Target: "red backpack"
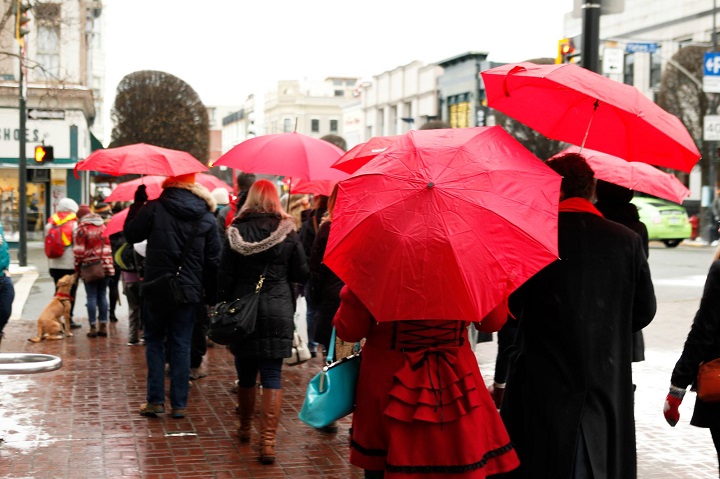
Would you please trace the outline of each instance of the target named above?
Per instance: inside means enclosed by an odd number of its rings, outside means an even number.
[[[66,247],[72,244],[72,220],[76,219],[75,213],[70,213],[61,219],[57,213],[50,218],[49,222],[51,226],[45,238],[45,253],[48,258],[60,258],[64,253]]]

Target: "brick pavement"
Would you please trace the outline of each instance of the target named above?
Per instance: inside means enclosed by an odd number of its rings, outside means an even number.
[[[194,382],[186,420],[144,418],[136,414],[145,392],[144,348],[127,346],[127,308],[119,308],[120,322],[111,325],[109,338],[85,338],[86,323],[74,338],[31,345],[26,339],[34,333],[36,312],[43,308],[52,291],[51,281],[39,260],[40,274],[31,289],[22,314],[16,313],[6,329],[7,337],[2,344],[2,352],[40,352],[62,356],[64,363],[60,370],[45,374],[0,376],[0,462],[0,478],[207,478],[361,478],[362,472],[347,463],[348,418],[342,421],[338,435],[327,435],[311,429],[296,419],[306,384],[320,366],[319,360],[284,370],[284,406],[278,434],[278,462],[264,467],[257,462],[257,447],[238,443],[236,436],[235,400],[230,388],[235,377],[231,353],[219,346],[208,350],[208,377]],[[698,301],[663,302],[660,297],[658,317],[646,331],[647,361],[635,365],[638,478],[717,478],[717,461],[708,431],[688,425],[695,394],[689,392],[681,408],[681,423],[672,429],[662,419],[661,409],[670,374],[681,349]],[[488,382],[493,378],[495,343],[482,343],[475,348],[482,373]],[[82,288],[76,312],[77,320],[85,322]],[[36,252],[29,251],[31,264]]]

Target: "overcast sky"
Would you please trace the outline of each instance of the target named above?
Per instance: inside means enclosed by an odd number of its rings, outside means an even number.
[[[512,62],[541,57],[554,57],[562,31],[563,14],[572,10],[573,0],[446,0],[438,1],[376,0],[105,0],[103,14],[105,24],[106,80],[105,97],[109,111],[117,85],[124,76],[135,71],[148,69],[165,71],[179,77],[193,87],[206,105],[240,105],[249,94],[263,91],[280,79],[319,79],[329,76],[355,76],[367,78],[416,60],[432,63],[470,51],[488,51],[490,61]]]

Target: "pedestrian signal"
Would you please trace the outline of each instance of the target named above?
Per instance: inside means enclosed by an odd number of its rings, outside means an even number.
[[[43,164],[47,162],[50,162],[54,160],[54,147],[50,146],[39,145],[35,147],[34,159],[37,164]]]

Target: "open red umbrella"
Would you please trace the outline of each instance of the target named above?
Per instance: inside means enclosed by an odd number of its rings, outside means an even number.
[[[557,157],[567,153],[580,153],[587,161],[589,165],[593,170],[596,178],[621,186],[675,202],[681,204],[690,194],[689,189],[675,176],[646,163],[634,162],[629,162],[611,155],[589,149],[583,149],[573,146],[553,156]]]
[[[125,221],[129,212],[129,208],[125,208],[112,216],[106,225],[105,231],[105,235],[109,236],[115,233],[121,232],[123,230]]]
[[[573,64],[541,65],[525,62],[505,65],[481,72],[484,82],[489,106],[536,130],[547,137],[603,152],[631,161],[636,161],[689,172],[701,156],[692,138],[680,120],[647,98],[635,87],[618,82]]]
[[[208,171],[208,168],[187,152],[160,147],[143,143],[138,143],[119,147],[96,150],[87,157],[77,163],[74,169],[76,177],[78,171],[95,171],[109,175],[116,176],[131,174],[174,176]]]
[[[332,167],[348,173],[353,173],[370,160],[385,151],[391,145],[401,137],[401,135],[374,137],[367,141],[369,142],[359,144],[348,151],[332,165]]]
[[[226,166],[238,169],[247,173],[254,173],[285,176],[301,179],[312,180],[333,180],[337,181],[348,176],[343,172],[330,167],[344,153],[342,149],[326,141],[298,133],[287,133],[263,135],[246,140],[231,149],[214,162],[214,166]]]
[[[560,177],[500,127],[411,131],[354,175],[340,183],[329,240],[323,262],[347,284],[379,321],[415,319],[445,319],[478,321],[531,276],[557,258],[557,226]]]
[[[146,185],[146,192],[150,200],[158,198],[162,191],[162,183],[168,178],[164,176],[151,175],[136,179],[119,183],[105,201],[109,202],[124,201],[132,201],[134,198],[134,194],[138,186],[142,184]],[[198,174],[196,177],[196,182],[204,186],[211,191],[216,188],[220,187],[225,188],[230,192],[232,188],[224,182],[213,175],[207,174]]]
[[[333,180],[306,180],[290,178],[286,178],[286,182],[289,186],[291,194],[308,194],[330,196],[337,181]]]

